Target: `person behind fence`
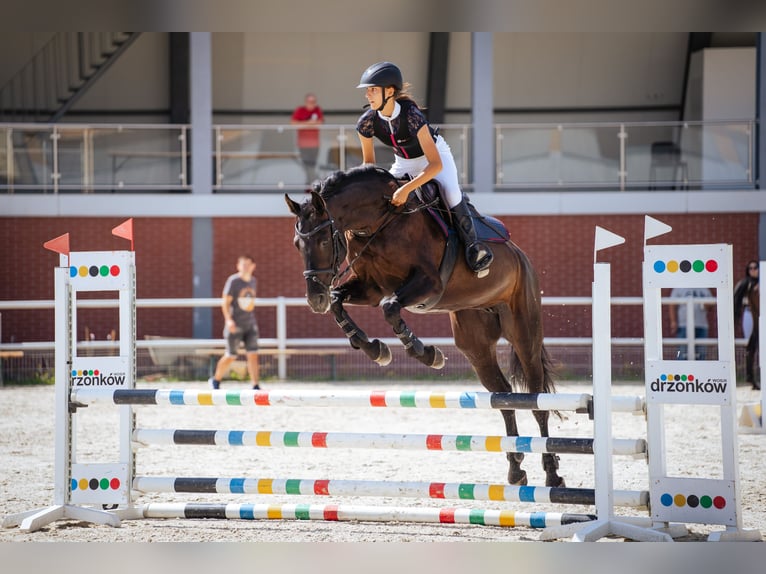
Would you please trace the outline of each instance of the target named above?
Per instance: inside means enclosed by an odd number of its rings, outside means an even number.
[[[217,363],[214,375],[208,380],[213,389],[219,389],[222,380],[228,373],[231,365],[237,357],[240,345],[244,345],[247,363],[247,368],[253,389],[260,389],[259,380],[259,362],[258,353],[259,333],[254,309],[256,297],[257,283],[254,274],[256,264],[251,256],[242,254],[238,257],[236,267],[238,271],[227,278],[223,290],[222,310],[224,321],[223,337],[225,341],[225,353]]]
[[[357,88],[364,88],[369,109],[364,112],[358,120],[356,128],[361,145],[364,164],[375,164],[374,138],[393,149],[394,162],[389,171],[398,179],[411,178],[394,192],[390,202],[395,206],[401,206],[407,201],[409,194],[430,180],[435,179],[441,184],[444,200],[455,216],[457,230],[465,247],[465,259],[471,269],[477,273],[488,268],[494,258],[491,250],[478,238],[468,206],[460,187],[456,165],[449,145],[429,124],[424,114],[409,92],[409,84],[404,83],[400,69],[391,62],[379,62],[367,68],[363,73]]]
[[[320,142],[320,132],[316,127],[310,128],[301,128],[297,130],[297,144],[306,175],[306,182],[310,183],[316,179],[317,175],[316,168]],[[291,116],[291,124],[306,126],[316,126],[322,124],[324,120],[322,109],[318,106],[316,94],[308,93],[305,97],[303,105],[296,108]]]
[[[750,383],[756,389],[760,388],[760,383],[757,379],[755,369],[755,359],[759,343],[759,334],[758,321],[760,301],[759,292],[759,261],[752,260],[747,263],[744,277],[735,285],[733,299],[735,321],[741,320],[743,335],[747,340],[745,370],[746,382]]]
[[[712,294],[708,288],[685,288],[673,288],[669,297],[679,299],[684,299],[684,301],[669,305],[670,327],[670,335],[679,338],[687,338],[687,305],[685,300],[689,298],[712,298]],[[695,339],[708,338],[709,328],[707,310],[711,305],[702,303],[694,303],[693,308],[692,322]],[[703,345],[695,345],[695,360],[706,360],[706,350]],[[676,358],[680,360],[687,360],[687,346],[683,345],[678,349]]]

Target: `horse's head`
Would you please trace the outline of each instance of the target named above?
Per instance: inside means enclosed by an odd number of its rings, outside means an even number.
[[[390,198],[397,187],[396,182],[389,172],[374,166],[363,166],[344,172],[338,171],[313,188],[310,199],[300,204],[285,196],[288,207],[296,217],[294,244],[304,259],[304,276],[307,282],[307,299],[313,311],[326,314],[331,304],[331,291],[340,278],[339,269],[349,249],[344,234],[348,231],[352,236],[367,237],[368,244],[385,219],[390,221]]]
[[[294,201],[285,193],[285,199],[289,209],[296,217],[294,244],[302,256],[304,263],[304,275],[307,285],[307,300],[312,310],[317,313],[326,313],[330,307],[332,286],[337,277],[340,266],[346,254],[346,247],[340,232],[328,210],[324,200],[317,191],[312,191],[310,199],[301,204]]]

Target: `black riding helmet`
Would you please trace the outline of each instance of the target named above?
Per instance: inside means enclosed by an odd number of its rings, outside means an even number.
[[[379,86],[385,89],[386,87],[393,86],[397,92],[402,90],[403,84],[402,75],[400,70],[395,64],[388,62],[379,62],[368,67],[362,74],[358,88],[363,88]],[[376,111],[381,111],[391,97],[384,97],[380,106]],[[368,104],[363,107],[367,108]]]
[[[402,74],[399,68],[391,62],[384,61],[372,65],[365,70],[362,75],[359,84],[356,88],[365,88],[375,86],[380,86],[384,88],[392,85],[397,91],[401,91],[403,84]]]

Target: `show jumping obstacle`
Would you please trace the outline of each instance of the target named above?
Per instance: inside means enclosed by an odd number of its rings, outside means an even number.
[[[623,239],[597,227],[593,287],[594,394],[520,394],[516,393],[328,390],[306,392],[235,390],[206,391],[135,389],[135,268],[133,252],[90,252],[61,254],[61,267],[56,268],[56,442],[54,506],[8,516],[2,524],[32,531],[61,518],[119,526],[121,519],[162,518],[281,519],[347,521],[387,521],[532,527],[544,529],[541,538],[552,539],[573,535],[575,540],[594,540],[610,534],[638,540],[669,540],[687,530],[671,521],[726,525],[726,532],[713,534],[710,539],[760,539],[760,534],[742,529],[736,437],[733,428],[733,383],[723,395],[703,404],[721,404],[724,480],[666,478],[661,406],[668,402],[689,402],[697,391],[687,389],[681,401],[653,389],[669,373],[682,372],[732,381],[726,349],[718,349],[723,363],[661,362],[661,333],[652,319],[647,319],[647,405],[641,397],[611,397],[611,357],[609,265],[595,263],[596,251],[622,243]],[[239,477],[160,477],[135,475],[137,447],[154,444],[300,448],[366,448],[446,451],[591,454],[594,458],[595,489],[584,489],[466,483]],[[594,438],[555,438],[464,435],[136,428],[133,408],[146,405],[232,407],[300,407],[304,406],[385,408],[565,410],[589,414],[594,421]],[[571,504],[596,506],[596,515],[464,508],[377,507],[339,504],[137,503],[142,493],[168,493],[407,497],[414,498]],[[664,261],[666,270],[686,252],[693,253],[693,277],[686,270],[669,278],[677,284],[690,281],[716,287],[719,298],[719,339],[733,339],[733,331],[725,326],[725,283],[731,281],[730,246],[658,246],[646,248],[644,268],[645,315],[659,317],[659,287],[668,286],[649,273],[661,274],[657,261]],[[77,357],[75,295],[77,291],[118,291],[121,320],[119,357]],[[113,404],[120,410],[119,462],[78,463],[73,438],[78,408],[97,403]],[[612,488],[612,455],[648,457],[649,463],[649,491],[620,491]],[[611,412],[644,413],[649,413],[648,440],[611,439]],[[614,517],[614,505],[650,509],[650,517]],[[699,272],[697,261],[716,263]],[[647,228],[662,223],[647,217]]]

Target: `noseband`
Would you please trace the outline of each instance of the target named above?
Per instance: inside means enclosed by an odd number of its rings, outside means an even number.
[[[308,232],[301,232],[298,228],[298,222],[295,226],[295,232],[297,236],[304,240],[308,239],[320,231],[328,227],[331,234],[333,253],[333,263],[331,267],[320,269],[308,269],[303,272],[304,277],[318,283],[324,287],[329,288],[336,282],[341,263],[344,257],[345,247],[340,231],[335,226],[333,218],[328,214],[328,220],[324,221]],[[325,283],[319,280],[317,276],[323,274],[330,274],[331,278],[329,282]]]

